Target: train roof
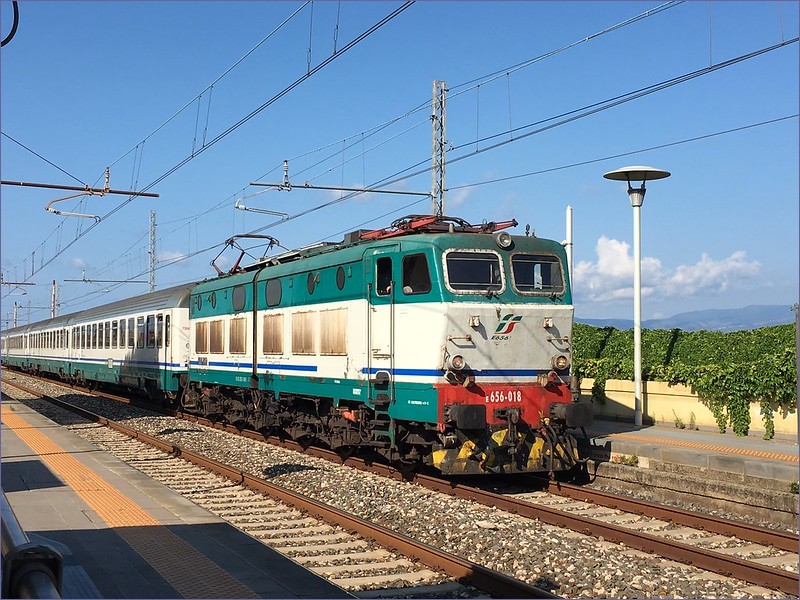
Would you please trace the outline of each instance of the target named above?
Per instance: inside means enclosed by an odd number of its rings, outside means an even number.
[[[13,335],[54,328],[69,327],[75,323],[90,320],[99,320],[117,317],[122,313],[155,311],[178,307],[187,308],[191,291],[195,284],[191,283],[152,292],[88,309],[4,330],[4,335]]]
[[[342,242],[321,242],[298,249],[263,258],[232,273],[228,273],[199,282],[195,293],[202,293],[252,282],[258,271],[266,270],[268,277],[277,277],[338,264],[361,261],[365,254],[378,247],[395,246],[404,251],[434,247],[443,250],[454,248],[498,249],[495,232],[518,225],[517,221],[491,222],[472,225],[460,219],[427,215],[414,215],[395,221],[391,227],[372,231],[360,230],[346,235]],[[565,252],[560,242],[528,235],[511,235],[511,239],[515,245],[511,250],[518,249],[553,253],[561,256]],[[424,224],[418,228],[413,226],[415,219]]]

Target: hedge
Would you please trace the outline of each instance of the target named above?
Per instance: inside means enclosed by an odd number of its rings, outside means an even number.
[[[795,324],[787,324],[728,333],[708,331],[656,330],[642,330],[642,378],[686,385],[707,402],[723,434],[729,424],[737,435],[746,435],[750,426],[749,403],[760,402],[765,430],[765,440],[774,436],[773,410],[777,409],[793,414],[797,407],[797,341]],[[600,328],[575,322],[573,333],[573,358],[575,374],[580,378],[587,377],[595,379],[592,396],[599,401],[605,401],[604,382],[609,379],[633,379],[633,330],[618,330],[612,327]]]

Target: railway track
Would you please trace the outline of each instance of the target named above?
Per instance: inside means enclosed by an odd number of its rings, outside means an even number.
[[[499,494],[427,476],[417,476],[414,482],[432,490],[445,493],[549,524],[601,538],[607,543],[612,542],[703,569],[795,595],[797,591],[797,557],[797,537],[775,531],[647,503],[616,495],[550,482],[551,490],[563,497],[538,492],[512,495]],[[385,465],[368,464],[354,457],[344,461],[336,454],[310,447],[308,453],[401,480],[405,475]],[[253,432],[242,432],[249,437],[261,438]],[[293,443],[281,442],[285,446],[293,447]],[[221,425],[216,424],[217,429],[227,429]]]
[[[346,590],[353,592],[388,588],[413,598],[410,588],[424,586],[424,592],[439,597],[472,597],[479,590],[496,597],[533,598],[556,598],[551,593],[421,543],[216,461],[161,440],[67,402],[43,394],[18,383],[4,380],[4,384],[48,401],[85,418],[87,422],[71,427],[87,440],[105,449],[132,466],[269,546]]]

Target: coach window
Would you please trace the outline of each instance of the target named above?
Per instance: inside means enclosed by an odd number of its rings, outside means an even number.
[[[291,322],[292,330],[292,354],[312,355],[316,354],[316,343],[317,317],[315,312],[309,311],[303,312],[293,313]]]
[[[147,348],[156,348],[156,319],[155,315],[147,315]]]
[[[86,340],[85,326],[81,325],[83,326],[80,326],[80,330],[79,337],[80,335],[79,348],[81,349],[85,349],[86,345],[85,339]]]
[[[126,320],[122,318],[119,322],[119,348],[126,348]]]
[[[111,335],[111,347],[115,350],[118,346],[118,323],[115,319],[113,322],[112,320]]]
[[[156,344],[155,319],[155,315],[148,315],[146,318],[146,344],[147,348],[154,348]]]
[[[110,321],[106,321],[105,326],[105,348],[110,348],[111,346],[111,323]]]
[[[101,322],[97,324],[97,348],[102,349],[103,347],[103,323]]]
[[[389,294],[391,290],[392,274],[392,261],[390,257],[382,257],[377,260],[376,269],[377,295],[385,296]]]
[[[195,322],[195,352],[198,354],[204,354],[208,353],[208,322]]]
[[[244,354],[246,351],[246,341],[247,337],[246,318],[235,318],[230,320],[229,325],[229,352],[232,354]]]
[[[96,323],[92,324],[91,347],[94,349],[98,348],[97,347],[98,335],[98,324]]]
[[[309,295],[313,294],[315,288],[316,282],[316,278],[314,274],[315,273],[310,272],[308,273],[307,282],[307,290],[309,294]]]
[[[163,314],[156,314],[156,345],[159,349],[163,347]]]
[[[263,342],[262,349],[264,354],[283,354],[284,322],[283,314],[272,314],[263,316]]]
[[[168,313],[165,317],[165,330],[164,341],[165,347],[170,347],[170,316]]]
[[[224,352],[224,335],[223,320],[216,320],[211,322],[210,321],[209,334],[209,352],[211,353],[220,354]]]
[[[135,334],[134,318],[127,318],[127,344],[129,348],[134,348]]]
[[[431,282],[426,255],[421,253],[405,256],[403,258],[403,289],[404,294],[417,294],[426,293],[431,290]]]
[[[145,348],[145,320],[143,316],[141,316],[136,318],[136,348]]]

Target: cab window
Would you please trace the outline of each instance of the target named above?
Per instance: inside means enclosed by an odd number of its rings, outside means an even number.
[[[421,253],[404,256],[402,261],[403,285],[402,289],[405,295],[428,293],[431,289],[431,280],[426,255]]]
[[[381,257],[376,262],[376,284],[377,288],[376,293],[381,296],[385,296],[390,294],[392,281],[392,259],[389,257]]]
[[[499,292],[503,287],[502,268],[499,255],[490,251],[471,250],[473,251],[450,251],[445,256],[445,260],[448,286],[456,292],[469,293],[476,293]]]
[[[564,293],[565,284],[560,261],[558,257],[553,255],[542,255],[523,253],[518,253],[511,256],[513,286],[518,293],[522,294],[545,295],[558,295]]]

